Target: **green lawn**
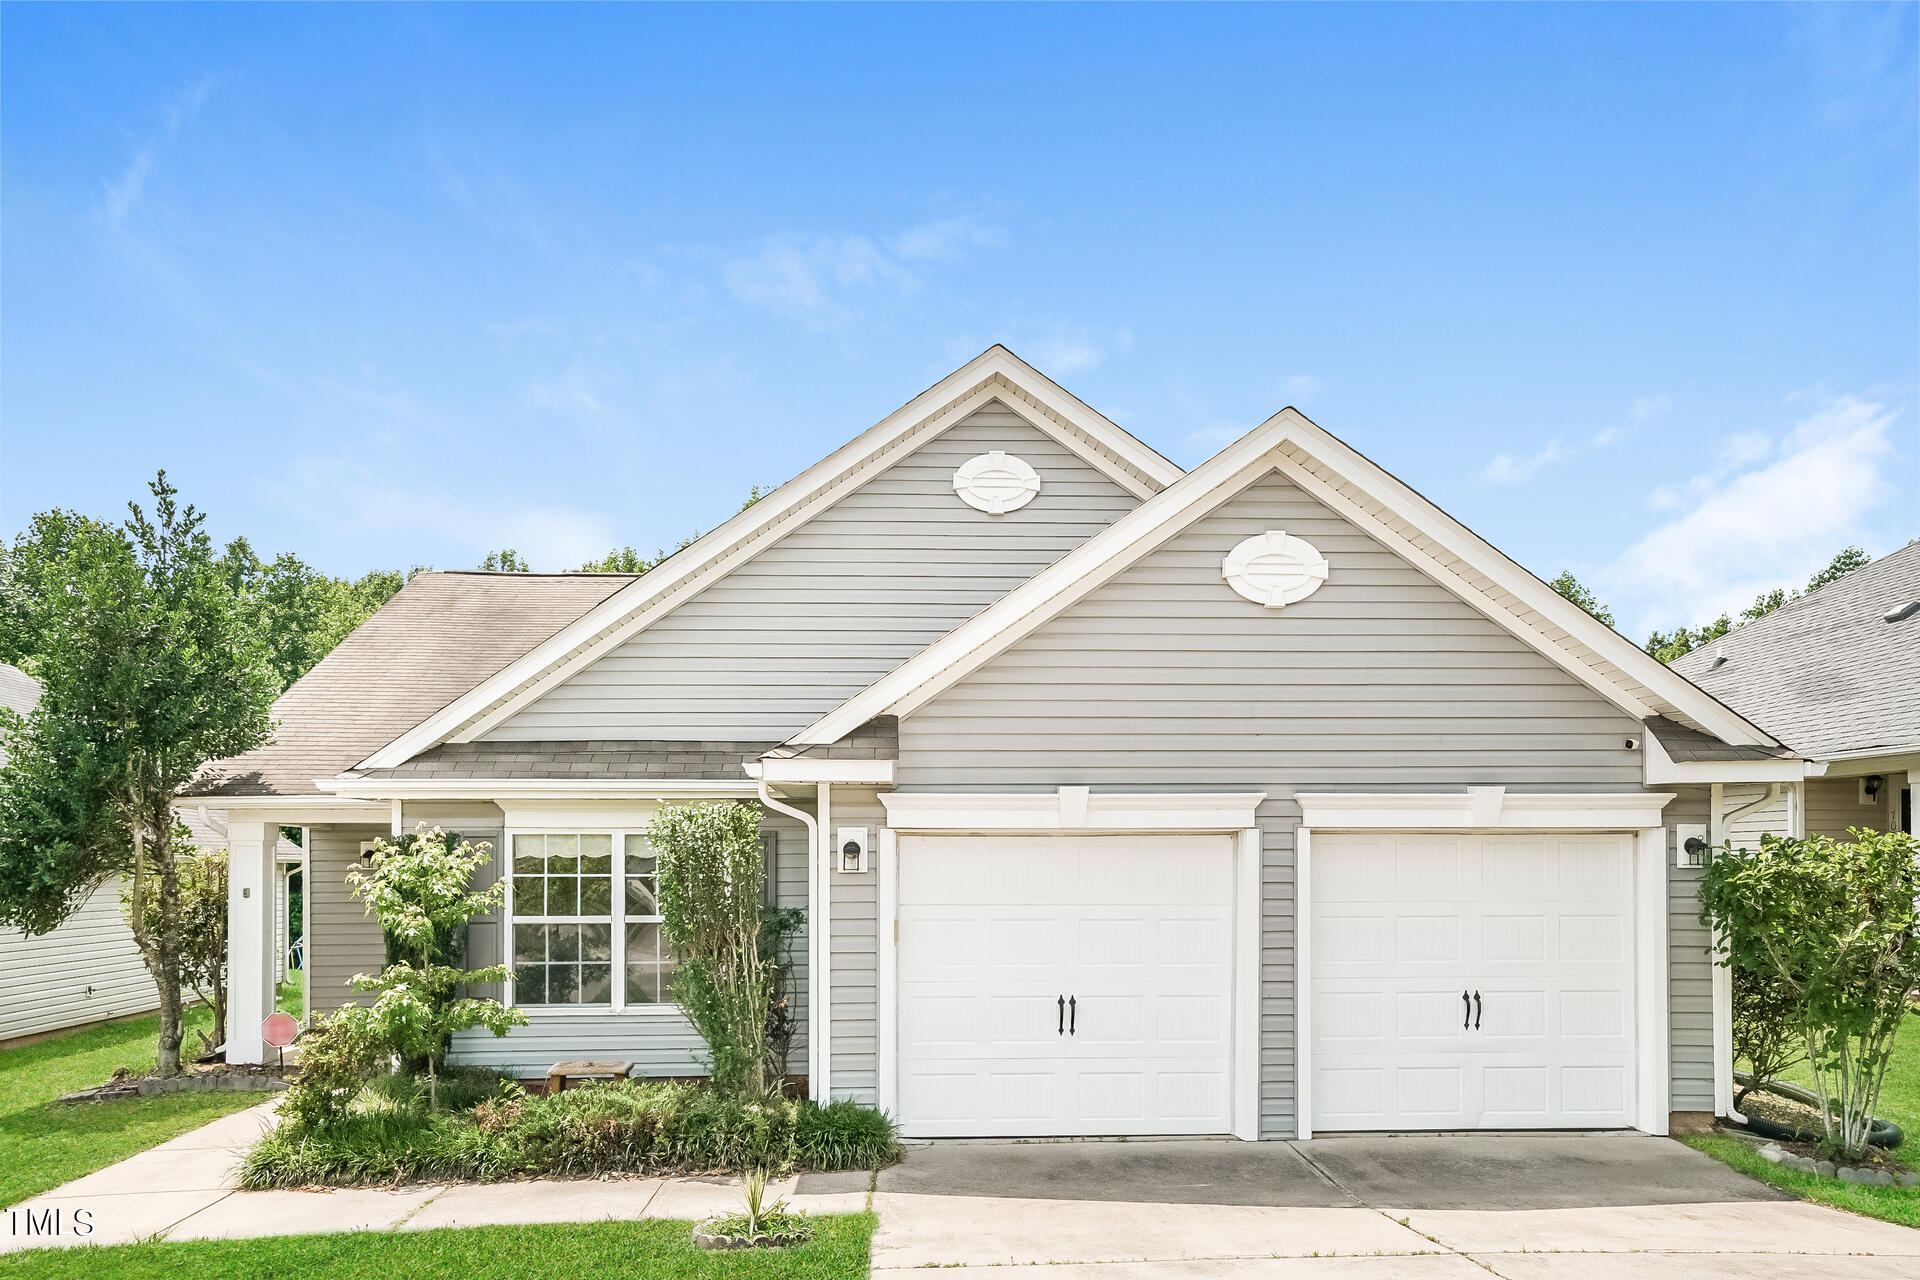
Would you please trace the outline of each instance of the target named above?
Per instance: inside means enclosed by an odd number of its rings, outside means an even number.
[[[69,1106],[54,1101],[63,1094],[106,1082],[118,1066],[144,1073],[153,1067],[159,1015],[108,1024],[0,1052],[0,1206],[12,1205],[263,1099],[255,1093],[187,1093]],[[198,1031],[211,1025],[205,1008],[190,1009],[183,1049],[199,1045]]]
[[[1901,1152],[1909,1164],[1920,1165],[1920,1127],[1920,1013],[1909,1012],[1903,1020],[1884,1081],[1877,1114],[1901,1126],[1908,1137]],[[1803,1062],[1785,1074],[1789,1081],[1811,1088],[1813,1084],[1811,1072]]]
[[[287,981],[278,985],[276,1006],[279,1010],[299,1019],[304,1017],[305,989],[305,972],[301,970],[288,970]]]
[[[1742,1173],[1801,1198],[1907,1226],[1920,1228],[1920,1188],[1862,1186],[1789,1169],[1767,1162],[1749,1141],[1720,1135],[1688,1135],[1677,1140],[1710,1155]]]
[[[246,1276],[253,1280],[276,1280],[323,1275],[332,1280],[441,1280],[579,1280],[583,1277],[614,1276],[634,1280],[865,1280],[874,1216],[868,1213],[816,1219],[816,1239],[792,1250],[714,1253],[692,1247],[690,1223],[682,1221],[549,1225],[280,1237],[255,1240],[161,1243],[101,1248],[48,1249],[0,1256],[0,1276],[48,1280],[91,1280],[108,1274],[118,1280],[178,1280],[182,1276]]]

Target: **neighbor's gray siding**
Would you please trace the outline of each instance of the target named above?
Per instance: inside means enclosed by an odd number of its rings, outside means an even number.
[[[499,1038],[483,1030],[457,1033],[451,1059],[463,1065],[485,1066],[528,1077],[543,1077],[550,1065],[571,1057],[632,1061],[636,1076],[687,1076],[704,1074],[702,1039],[678,1010],[576,1013],[528,1009],[529,1023]],[[422,820],[457,831],[470,840],[488,840],[495,845],[495,859],[474,878],[476,891],[494,883],[506,863],[503,816],[497,806],[408,805],[404,808],[407,828]],[[776,904],[804,907],[806,902],[806,832],[800,822],[769,813],[764,825],[776,833]],[[506,962],[505,931],[499,912],[475,919],[469,935],[469,962],[476,967]],[[796,968],[793,988],[799,1029],[790,1053],[790,1070],[805,1073],[806,941],[804,928],[794,944]],[[482,993],[500,999],[502,991],[495,985]]]
[[[831,1091],[833,1098],[849,1098],[871,1105],[878,1105],[877,978],[877,871],[846,873],[828,871],[832,898]],[[830,835],[847,826],[866,826],[870,843],[870,865],[877,867],[877,838],[887,819],[876,788],[840,785],[831,788]]]
[[[1668,925],[1670,1078],[1670,1111],[1709,1111],[1713,1110],[1712,1011],[1712,963],[1709,947],[1709,932],[1699,919],[1698,886],[1703,871],[1675,867],[1678,845],[1675,823],[1706,824],[1709,818],[1709,788],[1700,784],[1668,787],[1676,796],[1662,811],[1667,824]]]
[[[348,987],[348,980],[357,973],[376,973],[383,967],[385,955],[382,931],[374,918],[366,914],[362,903],[351,896],[346,880],[347,868],[361,859],[360,844],[389,834],[388,826],[336,826],[311,827],[305,904],[309,933],[307,952],[308,1013],[315,1016],[329,1013],[360,998]]]
[[[1415,790],[1494,784],[1534,791],[1627,791],[1641,787],[1641,726],[1282,477],[1258,481],[902,723],[899,775],[902,790],[1015,790],[1086,784],[1119,790],[1263,790],[1270,797],[1263,805],[1262,1132],[1275,1138],[1295,1133],[1295,841],[1298,789]],[[1328,583],[1307,599],[1275,612],[1241,599],[1220,579],[1221,560],[1242,538],[1279,528],[1314,543],[1332,566]]]
[[[486,735],[493,739],[781,739],[828,711],[1136,506],[1138,500],[997,400],[940,435]],[[953,493],[952,474],[963,461],[993,448],[1015,453],[1033,465],[1043,479],[1039,495],[1018,511],[994,517],[966,505]]]
[[[30,938],[18,929],[0,929],[0,1041],[120,1017],[158,1007],[156,986],[133,939],[121,908],[122,883],[115,881],[98,888],[63,925],[45,935]]]

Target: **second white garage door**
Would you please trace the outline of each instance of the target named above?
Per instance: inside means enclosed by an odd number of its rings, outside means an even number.
[[[1634,1117],[1634,913],[1632,838],[1622,835],[1314,834],[1312,847],[1311,1106],[1314,1132],[1411,1129],[1627,1127]]]
[[[1234,882],[1231,838],[1223,836],[930,836],[901,838],[899,863],[898,1080],[902,1131],[913,1136],[1036,1136],[1225,1133],[1230,1129]]]

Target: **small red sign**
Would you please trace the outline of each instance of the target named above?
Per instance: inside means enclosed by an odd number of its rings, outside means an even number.
[[[284,1012],[276,1012],[263,1019],[261,1026],[261,1033],[264,1044],[280,1049],[294,1044],[299,1028],[298,1022],[290,1015]]]

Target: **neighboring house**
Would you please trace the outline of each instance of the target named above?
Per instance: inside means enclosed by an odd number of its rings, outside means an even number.
[[[228,810],[234,863],[235,1026],[271,1000],[266,884],[276,824],[307,827],[310,979],[316,1011],[348,1000],[345,977],[380,963],[380,936],[342,880],[366,840],[431,821],[493,843],[512,870],[504,913],[473,928],[474,962],[510,961],[529,1024],[504,1038],[462,1034],[456,1056],[535,1076],[561,1057],[621,1058],[648,1075],[697,1072],[699,1041],[669,997],[644,828],[660,804],[721,797],[760,803],[774,898],[807,908],[794,1061],[815,1094],[883,1105],[910,1135],[1226,1134],[1267,1139],[1355,1130],[1630,1126],[1665,1133],[1671,1114],[1725,1109],[1729,1061],[1684,835],[1707,828],[1713,786],[1805,770],[1790,749],[1555,593],[1385,471],[1289,409],[1186,473],[998,346],[644,576],[423,573],[279,700],[277,744],[223,764],[187,802]],[[1660,748],[1649,727],[1716,758],[1699,765]],[[257,1060],[262,1049],[237,1032],[232,1057]]]
[[[0,928],[0,1042],[144,1012],[158,1007],[158,992],[122,913],[118,881],[99,888],[58,928],[41,937],[29,937],[17,929]],[[28,675],[9,665],[0,664],[0,704],[26,716],[40,697],[39,685]]]
[[[1847,838],[1849,828],[1913,831],[1912,790],[1920,769],[1920,542],[1913,543],[1797,599],[1674,661],[1674,669],[1771,732],[1809,762],[1803,779],[1726,790],[1721,800],[1730,813],[1740,813],[1730,833],[1751,840],[1762,832]]]
[[[280,833],[275,847],[276,871],[274,879],[275,905],[274,932],[275,982],[285,981],[290,965],[289,952],[304,930],[303,925],[292,921],[290,914],[291,884],[293,878],[301,873],[304,863],[304,852],[297,844]],[[191,842],[202,850],[226,850],[229,840],[225,812],[202,807],[181,807],[176,814],[189,831]]]

